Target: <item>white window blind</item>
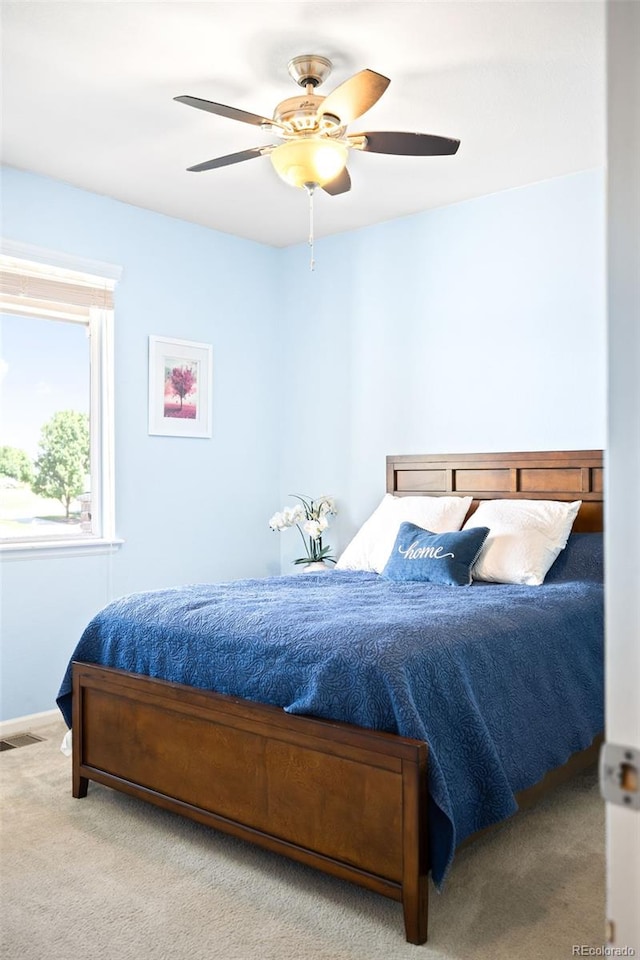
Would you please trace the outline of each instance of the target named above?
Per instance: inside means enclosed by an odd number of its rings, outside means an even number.
[[[113,309],[113,281],[83,273],[39,264],[14,258],[3,257],[0,269],[0,295],[5,306],[15,310],[21,303],[24,309],[29,301],[41,306],[43,302],[53,305],[65,304],[67,307]]]

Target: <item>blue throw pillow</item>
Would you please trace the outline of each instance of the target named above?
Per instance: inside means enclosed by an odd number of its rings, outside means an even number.
[[[580,532],[570,534],[566,547],[562,550],[545,577],[544,583],[561,582],[581,580],[592,580],[602,582],[604,578],[603,533],[598,532]]]
[[[435,534],[410,522],[403,522],[400,526],[393,549],[382,574],[386,578],[399,581],[420,581],[453,586],[471,585],[472,580],[472,569],[489,533],[489,527],[480,527],[454,532]]]

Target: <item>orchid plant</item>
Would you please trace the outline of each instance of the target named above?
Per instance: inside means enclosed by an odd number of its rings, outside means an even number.
[[[337,513],[335,502],[332,496],[322,496],[315,500],[310,498],[297,495],[289,495],[300,502],[293,507],[286,507],[280,512],[274,514],[268,523],[272,530],[281,532],[293,526],[297,527],[303,541],[305,549],[305,556],[296,559],[294,563],[300,565],[308,565],[314,563],[329,562],[336,563],[335,559],[330,556],[331,546],[323,546],[322,539],[323,534],[329,525],[329,518]]]

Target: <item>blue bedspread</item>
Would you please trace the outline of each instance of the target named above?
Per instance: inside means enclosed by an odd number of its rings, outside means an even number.
[[[425,740],[429,745],[430,841],[433,881],[442,883],[457,844],[471,833],[508,816],[518,808],[513,793],[531,785],[575,751],[586,747],[603,727],[603,586],[595,580],[553,582],[536,587],[476,583],[462,588],[389,581],[375,574],[334,571],[328,574],[312,574],[189,586],[131,595],[110,604],[88,625],[71,659],[106,665],[283,707],[287,712],[333,719]],[[71,663],[59,691],[58,704],[68,724],[71,720]]]

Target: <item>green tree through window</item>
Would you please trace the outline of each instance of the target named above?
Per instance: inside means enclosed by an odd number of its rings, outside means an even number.
[[[39,454],[35,463],[35,479],[32,486],[35,493],[61,502],[65,508],[67,521],[69,519],[71,503],[84,491],[85,478],[90,468],[90,444],[89,419],[87,415],[71,410],[57,412],[42,429]]]

